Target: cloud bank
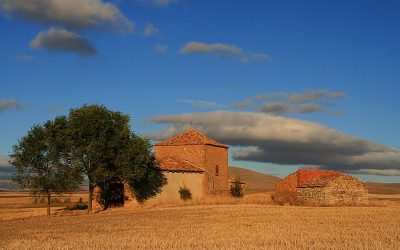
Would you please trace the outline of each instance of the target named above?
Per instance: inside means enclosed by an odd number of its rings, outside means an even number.
[[[183,100],[178,100],[178,102],[190,104],[196,107],[200,107],[217,108],[221,108],[225,107],[225,105],[215,102],[203,100],[196,100],[190,99],[187,99]]]
[[[279,115],[289,113],[294,113],[305,114],[325,111],[330,107],[334,107],[333,103],[339,99],[347,96],[347,94],[343,92],[335,92],[324,90],[313,90],[303,93],[294,92],[296,93],[281,92],[267,93],[258,95],[239,101],[233,102],[233,106],[242,109],[252,107],[259,111],[271,114],[277,114]],[[335,110],[328,113],[334,116],[342,115],[341,111]]]
[[[181,53],[186,54],[207,54],[216,56],[219,58],[238,58],[241,62],[248,63],[256,61],[263,61],[271,59],[269,55],[261,53],[254,53],[245,51],[240,48],[233,45],[220,43],[213,43],[209,44],[195,41],[191,41],[186,44],[180,51]]]
[[[87,56],[92,55],[96,53],[96,51],[92,45],[85,39],[81,37],[77,34],[60,28],[51,28],[47,31],[41,32],[32,40],[30,44],[31,48],[35,49],[39,49],[41,48],[52,51],[60,51],[60,50],[64,51],[77,53],[81,55]]]
[[[320,124],[302,120],[256,112],[245,112],[213,111],[215,112],[191,113],[178,115],[156,116],[152,118],[152,122],[171,125],[166,131],[157,132],[150,135],[152,139],[158,140],[171,137],[185,130],[188,121],[192,121],[199,130],[216,139],[232,146],[239,146],[243,148],[235,153],[233,159],[240,160],[291,165],[313,165],[328,169],[335,169],[343,171],[359,171],[363,169],[373,169],[378,174],[382,170],[400,170],[400,151],[395,149],[333,130]]]

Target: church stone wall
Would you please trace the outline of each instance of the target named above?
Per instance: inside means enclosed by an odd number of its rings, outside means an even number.
[[[168,183],[162,187],[161,192],[155,197],[150,199],[149,201],[160,201],[179,200],[180,198],[179,191],[180,187],[184,187],[184,186],[190,190],[193,199],[203,197],[204,191],[203,192],[204,173],[188,172],[164,172],[164,174],[167,179]]]
[[[228,191],[228,149],[223,147],[219,147],[210,145],[206,145],[205,149],[206,151],[205,165],[208,182],[207,184],[208,190],[210,194],[220,194],[227,193]],[[218,167],[218,174],[217,171],[217,165]]]

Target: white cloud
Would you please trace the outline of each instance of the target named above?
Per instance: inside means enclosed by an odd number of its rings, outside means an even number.
[[[17,100],[13,99],[0,99],[0,112],[7,110],[16,110],[20,108],[21,106],[21,105]]]
[[[80,29],[85,28],[99,28],[108,27],[119,32],[131,32],[134,28],[134,24],[125,17],[116,6],[111,3],[104,2],[100,0],[20,0],[2,0],[0,3],[0,8],[6,15],[20,17],[35,22],[61,26],[69,28],[76,28]]]
[[[330,111],[329,108],[334,107],[333,102],[340,98],[344,98],[348,95],[343,92],[335,92],[324,90],[313,90],[303,93],[276,92],[260,94],[240,101],[233,102],[233,106],[240,108],[246,108],[252,106],[258,107],[258,110],[267,113],[273,113],[277,114],[282,113],[289,113],[289,112],[302,114],[319,112],[324,111]],[[336,116],[343,114],[338,110],[329,112],[331,115]]]
[[[225,107],[225,105],[215,102],[203,100],[191,100],[185,99],[187,100],[178,100],[178,102],[190,104],[197,107],[209,107],[220,108]]]
[[[301,113],[310,113],[319,112],[324,110],[325,106],[321,104],[311,103],[308,103],[300,105],[298,112]]]
[[[64,51],[77,53],[81,55],[86,55],[84,56],[92,55],[96,53],[96,51],[90,43],[85,39],[81,37],[77,34],[60,28],[51,28],[45,32],[41,32],[32,40],[30,44],[31,48],[36,49],[43,48],[52,51]]]
[[[283,103],[277,103],[273,102],[275,103],[269,103],[265,104],[262,106],[260,111],[262,112],[274,114],[281,114],[286,113],[291,111],[291,109],[290,105]]]
[[[248,63],[256,61],[261,61],[270,60],[270,56],[266,54],[258,53],[253,53],[244,51],[240,48],[233,45],[220,43],[213,43],[209,44],[195,41],[191,41],[186,44],[181,50],[180,52],[184,54],[206,54],[215,55],[221,58],[239,58],[240,62]]]
[[[152,139],[164,139],[175,135],[185,130],[187,121],[191,121],[196,124],[196,128],[213,138],[232,146],[240,146],[245,148],[234,154],[234,159],[252,161],[291,165],[318,165],[322,168],[338,169],[344,171],[364,169],[377,169],[381,170],[392,169],[400,169],[400,151],[369,141],[356,137],[350,136],[317,123],[296,119],[271,115],[255,112],[243,112],[215,111],[213,112],[193,113],[178,115],[157,116],[152,118],[153,122],[171,125],[166,131],[158,132],[151,135]]]
[[[147,37],[151,36],[155,36],[155,35],[159,34],[159,29],[154,26],[153,24],[149,23],[148,22],[145,26],[144,30],[143,35]]]

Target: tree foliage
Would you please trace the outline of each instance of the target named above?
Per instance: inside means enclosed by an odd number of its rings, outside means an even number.
[[[240,179],[235,179],[233,183],[231,185],[230,190],[230,194],[234,197],[242,197],[244,194]]]
[[[47,196],[47,206],[48,204],[47,215],[50,211],[51,195],[74,190],[78,187],[82,180],[76,171],[72,166],[71,161],[71,145],[67,131],[68,121],[65,117],[61,116],[52,121],[48,121],[43,125],[37,125],[33,126],[26,136],[19,140],[18,144],[14,145],[10,163],[16,168],[16,173],[13,180],[26,188],[30,189],[33,194],[39,196]]]
[[[86,179],[88,183],[89,200],[88,205],[88,212],[92,212],[92,201],[95,187],[100,188],[100,194],[96,198],[105,209],[111,206],[124,205],[124,183],[129,184],[138,201],[142,202],[157,194],[166,181],[152,151],[152,146],[149,140],[133,133],[129,124],[129,116],[122,113],[112,111],[101,105],[85,105],[76,109],[71,109],[68,117],[58,117],[53,121],[49,121],[42,125],[34,125],[26,136],[20,140],[19,144],[14,146],[11,163],[17,168],[17,173],[13,179],[36,194],[46,194],[50,203],[51,193],[59,193],[75,189]]]
[[[94,188],[114,177],[117,173],[118,167],[116,164],[116,160],[129,142],[130,134],[129,117],[119,112],[110,111],[106,107],[98,105],[86,105],[77,109],[71,109],[69,116],[70,127],[69,132],[72,143],[72,154],[75,165],[88,180],[88,189],[89,197],[88,212],[92,212],[92,200]]]
[[[82,174],[88,178],[89,184],[89,212],[92,208],[91,203],[94,187],[100,187],[100,194],[97,200],[105,209],[111,206],[119,206],[123,197],[123,184],[128,183],[138,201],[142,202],[157,194],[165,183],[165,179],[152,152],[152,146],[148,140],[132,133],[129,123],[129,116],[118,112],[111,111],[103,106],[95,105],[91,105],[71,110],[69,117],[70,123],[70,131],[73,148],[73,157]]]

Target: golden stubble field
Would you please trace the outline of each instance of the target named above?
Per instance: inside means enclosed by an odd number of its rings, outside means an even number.
[[[187,206],[141,207],[133,209],[119,208],[96,214],[60,215],[34,217],[27,219],[15,219],[0,222],[0,249],[143,249],[166,249],[170,248],[183,249],[400,249],[400,206],[395,205],[382,207],[300,207],[246,204],[226,205],[188,205]]]

